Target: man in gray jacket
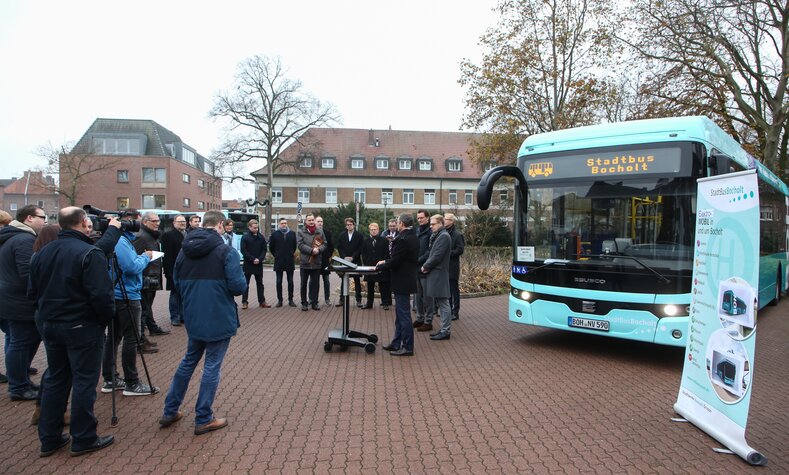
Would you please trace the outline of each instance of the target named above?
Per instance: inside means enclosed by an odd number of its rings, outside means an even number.
[[[450,339],[451,320],[449,274],[451,239],[444,227],[444,217],[438,214],[430,217],[430,225],[432,232],[429,242],[429,255],[421,268],[421,272],[426,275],[424,283],[424,295],[433,299],[439,313],[441,324],[440,329],[436,332],[431,334],[431,340],[446,340]]]
[[[313,310],[320,310],[318,303],[318,294],[320,277],[320,273],[322,265],[322,254],[326,248],[326,238],[322,229],[316,226],[315,219],[311,213],[305,216],[305,222],[304,226],[297,234],[297,247],[300,253],[300,265],[301,283],[300,287],[301,299],[301,307],[302,311],[308,311],[307,286],[309,280],[309,303]]]

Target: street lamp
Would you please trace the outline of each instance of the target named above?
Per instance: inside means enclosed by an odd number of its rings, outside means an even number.
[[[382,199],[382,203],[384,207],[383,224],[383,226],[386,226],[388,221],[387,220],[387,205],[389,204],[389,200],[388,196],[384,196]]]

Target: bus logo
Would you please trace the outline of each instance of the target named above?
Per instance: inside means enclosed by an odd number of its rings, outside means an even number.
[[[533,178],[539,176],[547,177],[553,174],[553,164],[550,162],[540,162],[536,163],[529,164],[528,175]]]

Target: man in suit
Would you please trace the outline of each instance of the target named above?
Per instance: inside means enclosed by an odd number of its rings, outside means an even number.
[[[410,295],[416,291],[416,284],[418,265],[419,242],[413,229],[413,216],[409,214],[401,214],[398,223],[398,235],[392,243],[392,250],[390,258],[377,263],[378,268],[385,271],[390,271],[392,288],[395,299],[395,334],[390,344],[382,347],[394,356],[414,356],[414,342],[410,311]]]
[[[436,214],[430,217],[430,224],[432,232],[429,243],[430,250],[428,258],[421,267],[421,272],[426,275],[424,284],[426,296],[433,299],[440,315],[441,327],[437,332],[431,334],[431,340],[446,340],[450,338],[451,322],[449,274],[451,244],[451,237],[444,228],[444,216]]]
[[[173,269],[186,232],[187,222],[185,217],[179,214],[175,216],[173,223],[173,229],[164,233],[160,238],[161,248],[164,253],[162,265],[166,279],[166,290],[170,291],[169,304],[170,321],[173,326],[179,326],[183,324],[183,316],[181,312],[181,303],[180,298],[173,284]]]
[[[345,219],[345,224],[346,230],[338,235],[335,243],[338,251],[338,255],[342,258],[357,264],[360,262],[361,251],[364,239],[363,234],[355,230],[355,220],[349,217]],[[362,307],[361,296],[361,284],[359,276],[352,277],[354,282],[357,307]],[[343,306],[342,299],[336,306]],[[345,289],[341,289],[341,295],[345,294]]]
[[[364,266],[374,266],[379,262],[389,258],[389,241],[379,234],[379,227],[377,223],[371,223],[368,227],[370,236],[364,239],[361,255]],[[373,307],[374,295],[374,288],[377,281],[381,299],[381,304],[384,310],[388,310],[391,303],[391,295],[389,285],[390,278],[388,271],[382,271],[378,274],[365,275],[364,279],[367,283],[367,302],[361,309],[370,309]]]
[[[324,289],[325,305],[331,305],[330,296],[331,291],[330,282],[330,277],[331,271],[327,269],[330,263],[334,250],[334,241],[331,232],[323,227],[323,218],[319,216],[316,216],[315,221],[317,227],[323,231],[326,239],[326,249],[323,253],[321,267],[322,265],[321,275]]]
[[[460,300],[459,282],[460,270],[460,257],[464,254],[465,243],[463,235],[455,224],[456,218],[454,214],[447,212],[444,216],[444,226],[451,239],[450,262],[449,270],[450,300],[452,320],[459,320]]]
[[[257,220],[252,219],[247,223],[248,232],[243,235],[240,246],[242,255],[244,260],[243,270],[248,287],[252,275],[255,277],[257,298],[260,308],[270,308],[270,305],[266,303],[264,292],[263,275],[263,263],[268,250],[267,241],[259,231],[259,225]],[[248,289],[242,293],[242,309],[248,309]]]
[[[291,307],[296,307],[293,294],[294,290],[294,283],[293,279],[294,275],[295,267],[294,255],[297,247],[296,234],[288,228],[288,222],[286,218],[281,218],[278,223],[278,229],[271,234],[269,241],[269,250],[274,258],[274,270],[276,277],[277,307],[282,307],[283,303],[283,293],[282,288],[284,273],[287,277],[288,305]]]

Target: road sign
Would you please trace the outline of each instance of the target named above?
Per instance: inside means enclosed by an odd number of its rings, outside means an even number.
[[[297,203],[297,213],[300,214],[302,210],[302,203],[303,202],[299,201]]]
[[[296,219],[298,223],[301,223],[302,221],[302,217],[301,213],[299,213],[296,215]]]

